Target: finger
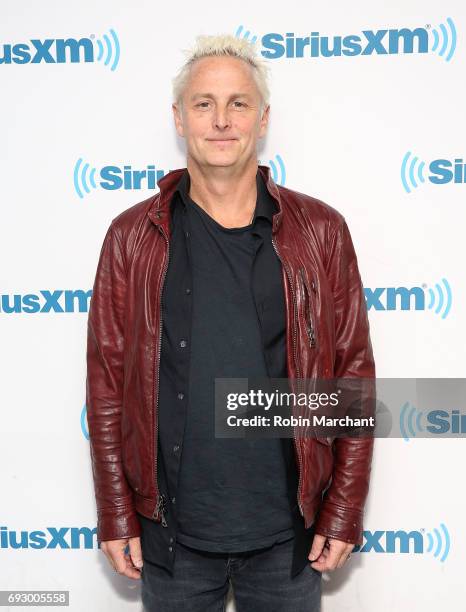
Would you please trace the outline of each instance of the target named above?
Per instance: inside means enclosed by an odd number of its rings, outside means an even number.
[[[341,551],[341,556],[340,558],[338,567],[341,567],[348,559],[352,552],[354,548],[354,544],[350,543],[347,543],[343,549]]]
[[[117,571],[116,562],[115,564],[113,552],[111,554],[110,550],[102,548],[102,550],[104,553],[110,565],[114,571]]]
[[[315,561],[310,563],[311,566],[318,571],[325,571],[326,567],[326,562],[329,554],[329,550],[325,547],[322,552],[319,556]]]
[[[142,551],[141,548],[140,537],[130,538],[129,543],[130,555],[134,566],[140,569],[143,565]]]
[[[347,562],[351,555],[351,550],[348,552],[344,552],[341,556],[337,566],[337,568],[340,568]]]
[[[125,558],[127,565],[127,567],[134,569],[135,569],[139,572],[141,571],[142,567],[141,568],[137,568],[134,564],[130,554],[125,554]]]
[[[132,562],[133,561],[128,561],[125,570],[121,574],[131,579],[139,580],[141,577],[141,570],[138,569],[133,567]]]
[[[335,569],[340,558],[341,553],[334,548],[330,547],[330,549],[325,549],[321,556],[317,562],[311,563],[311,566],[319,571],[326,571]]]
[[[133,567],[133,564],[129,554],[125,554],[126,550],[129,550],[128,539],[119,539],[121,540],[107,541],[102,542],[101,548],[108,560],[113,570],[118,573],[136,579],[140,578],[140,570]]]
[[[320,562],[324,559],[326,559],[329,553],[329,552],[327,548],[324,548],[320,554],[314,562]]]
[[[117,542],[112,546],[107,546],[105,553],[109,560],[114,570],[119,573],[123,574],[127,566],[127,562],[124,552],[127,543],[123,540]]]
[[[318,534],[314,534],[311,550],[308,556],[309,560],[313,561],[317,559],[321,553],[327,540],[326,536]]]
[[[122,551],[121,554],[114,554],[112,559],[113,563],[113,566],[116,572],[123,574],[125,572],[127,565],[127,561]]]
[[[134,567],[129,553],[123,555],[123,565],[119,564],[118,566],[114,568],[116,572],[122,575],[132,579],[139,579],[141,575],[141,570]]]

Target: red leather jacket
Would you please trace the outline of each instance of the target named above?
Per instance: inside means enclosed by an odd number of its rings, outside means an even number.
[[[112,220],[101,248],[88,317],[86,401],[93,474],[98,516],[97,539],[101,541],[140,536],[140,527],[136,511],[157,521],[162,520],[157,483],[157,425],[158,377],[162,327],[160,297],[168,262],[169,236],[169,203],[182,172],[183,168],[171,171],[158,181],[160,192],[124,211]],[[276,184],[272,179],[268,167],[258,165],[269,191],[278,203],[279,211],[273,216],[272,243],[282,263],[287,319],[287,365],[289,378],[336,377],[376,377],[365,298],[354,249],[345,219],[338,211],[320,200]],[[298,502],[307,527],[316,520],[315,533],[362,545],[363,510],[368,491],[374,438],[316,438],[295,437],[294,444],[299,472]],[[313,329],[308,326],[309,318],[314,322]]]

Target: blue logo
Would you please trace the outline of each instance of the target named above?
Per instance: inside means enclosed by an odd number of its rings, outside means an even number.
[[[130,165],[105,165],[98,170],[95,166],[92,166],[82,158],[78,158],[73,170],[73,183],[76,194],[82,199],[92,191],[100,188],[109,191],[122,190],[136,190],[147,189],[156,190],[158,181],[168,172],[162,169],[156,169],[155,165],[148,165],[143,169],[135,169]],[[277,184],[284,185],[286,178],[285,165],[280,155],[276,155],[274,159],[269,160],[269,164],[272,178]]]
[[[42,290],[38,293],[18,294],[11,295],[7,294],[0,295],[0,312],[6,314],[29,313],[27,314],[44,313],[61,313],[88,312],[89,301],[92,294],[92,290],[56,290],[52,291],[48,290]]]
[[[272,178],[275,183],[284,186],[286,181],[286,172],[285,165],[281,156],[276,154],[274,159],[269,159],[268,164],[270,168]],[[264,163],[259,158],[258,163],[260,164]]]
[[[80,422],[82,432],[85,438],[85,439],[89,441],[89,431],[87,419],[87,407],[85,403],[81,411]]]
[[[420,159],[408,151],[403,158],[401,166],[401,179],[404,190],[408,193],[417,188],[427,180],[431,183],[439,185],[447,184],[452,182],[464,184],[466,181],[466,165],[461,157],[450,160],[441,158],[432,160],[428,166],[428,174],[427,169],[426,162]]]
[[[452,293],[450,285],[446,278],[442,278],[440,283],[436,283],[433,288],[425,285],[420,286],[406,287],[388,287],[364,288],[366,300],[367,308],[381,311],[404,310],[430,310],[444,319],[448,316],[452,303]]]
[[[456,48],[457,38],[456,28],[452,19],[447,17],[446,21],[449,29],[443,24],[440,24],[439,29],[433,28],[431,29],[432,43],[431,51],[437,54],[448,62],[453,56]]]
[[[400,430],[405,441],[409,441],[412,438],[416,437],[418,432],[422,433],[426,431],[433,435],[452,434],[466,434],[466,415],[456,409],[450,410],[436,409],[425,412],[419,410],[407,401],[403,406],[400,412]]]
[[[243,27],[241,24],[237,29],[235,33],[235,37],[237,38],[241,38],[247,40],[253,44],[255,44],[257,40],[257,36],[255,35],[251,35],[251,33],[248,29],[243,31]]]
[[[90,549],[99,548],[96,528],[82,527],[47,527],[43,530],[37,530],[31,531],[23,530],[19,531],[15,530],[11,530],[6,526],[0,526],[0,549]]]
[[[404,27],[399,29],[364,30],[357,34],[325,36],[317,31],[312,31],[308,36],[296,36],[294,32],[281,33],[271,32],[262,35],[260,39],[262,56],[268,59],[315,57],[337,57],[344,56],[410,54],[416,53],[425,54],[430,52],[438,55],[448,62],[452,59],[456,49],[457,39],[456,27],[452,19],[448,17],[445,24],[441,23],[438,27],[432,28],[430,24],[412,29]],[[258,37],[249,30],[240,25],[235,32],[236,37],[248,40],[252,43],[256,43]]]
[[[128,190],[153,189],[157,189],[157,181],[166,174],[166,170],[156,170],[155,165],[149,165],[143,170],[137,169],[133,169],[131,165],[118,166],[116,165],[108,165],[104,166],[99,170],[83,160],[83,158],[79,158],[75,165],[73,173],[73,180],[74,188],[78,196],[82,198],[93,190],[100,188],[111,191],[123,189]]]
[[[436,528],[426,533],[424,529],[408,531],[403,530],[391,531],[363,531],[364,543],[360,546],[356,545],[352,551],[364,553],[371,552],[377,553],[426,554],[431,554],[438,560],[443,563],[448,556],[451,544],[450,537],[447,527],[444,523],[440,523],[440,529]]]
[[[73,38],[61,39],[33,39],[29,41],[12,44],[3,44],[2,56],[0,56],[0,64],[36,64],[45,63],[49,64],[58,63],[86,63],[101,62],[113,71],[117,68],[120,57],[120,43],[115,30],[110,29],[109,34],[105,34],[100,38],[95,38],[95,35],[78,39]]]

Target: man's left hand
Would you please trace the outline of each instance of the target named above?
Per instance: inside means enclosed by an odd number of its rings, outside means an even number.
[[[311,566],[316,570],[320,572],[332,570],[342,567],[349,557],[355,544],[343,541],[315,533],[311,550],[308,557],[311,562]]]

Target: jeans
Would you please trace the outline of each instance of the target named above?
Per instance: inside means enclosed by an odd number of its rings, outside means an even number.
[[[176,542],[175,562],[173,575],[163,567],[144,560],[141,578],[141,593],[145,612],[225,612],[229,587],[231,582],[237,612],[321,612],[321,580],[322,574],[307,564],[303,571],[292,578],[291,573],[293,538],[289,540],[263,549],[238,553],[224,553],[201,551]]]

